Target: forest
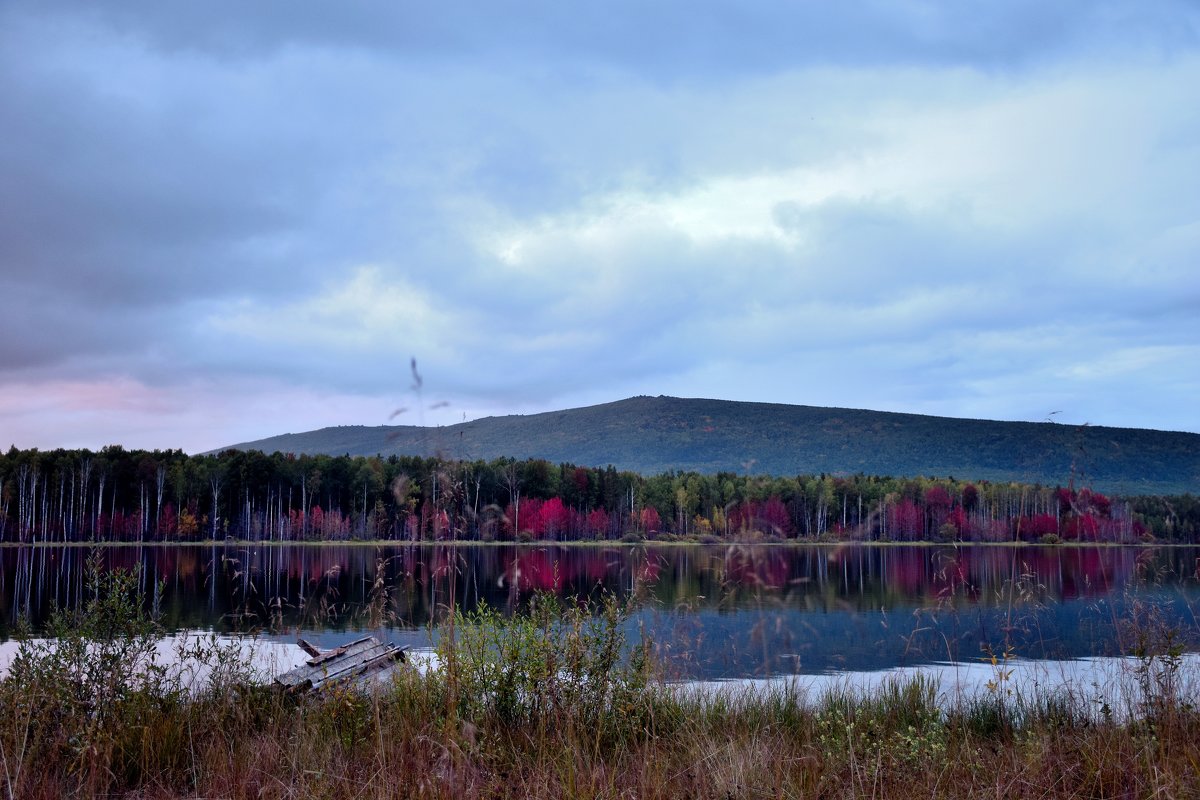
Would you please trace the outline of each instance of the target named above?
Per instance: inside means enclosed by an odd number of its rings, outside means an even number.
[[[456,460],[393,455],[388,457],[307,455],[231,450],[211,455],[188,455],[179,450],[147,451],[110,446],[100,450],[10,450],[0,456],[0,542],[189,541],[229,538],[256,541],[342,541],[346,540],[467,541],[691,540],[696,541],[1016,541],[1195,542],[1200,540],[1200,499],[1193,495],[1112,497],[1078,486],[857,475],[804,475],[784,477],[731,473],[666,472],[650,475],[534,459]]]

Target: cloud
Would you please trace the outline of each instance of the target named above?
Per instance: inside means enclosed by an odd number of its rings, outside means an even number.
[[[468,4],[455,2],[424,6],[361,1],[332,7],[298,6],[285,0],[268,0],[249,6],[229,0],[220,0],[194,8],[177,8],[146,0],[111,5],[64,0],[13,0],[11,14],[87,19],[90,24],[143,40],[170,54],[199,52],[229,59],[250,59],[284,49],[331,49],[395,53],[415,59],[564,62],[599,62],[666,79],[719,79],[728,75],[778,71],[796,64],[973,64],[1002,66],[1044,58],[1047,53],[1095,48],[1132,47],[1168,50],[1195,45],[1198,30],[1196,9],[1184,0],[1039,3],[1028,1],[1000,4],[981,2],[895,4],[868,0],[835,4],[781,2],[696,4],[675,0],[621,4],[589,0],[566,7],[546,0]]]
[[[430,422],[658,392],[1041,419],[1049,402],[1101,423],[1195,428],[1182,380],[1165,366],[1195,358],[1200,285],[1193,263],[1200,248],[1200,117],[1192,88],[1200,83],[1197,10],[1187,3],[842,4],[571,6],[348,5],[337,7],[35,3],[18,0],[0,8],[0,96],[6,144],[0,151],[0,378],[12,426],[45,431],[79,411],[38,397],[99,397],[91,425],[143,416],[191,430],[208,414],[186,400],[232,393],[262,414],[257,433],[213,410],[209,446],[279,432],[270,397],[297,398],[295,430],[309,402],[313,427],[333,402],[344,402],[347,423],[401,403],[411,354],[452,408]],[[102,389],[171,401],[111,408]]]
[[[82,447],[98,448],[117,443],[129,448],[180,449],[193,453],[261,437],[263,420],[270,419],[270,434],[302,431],[317,427],[345,424],[349,417],[381,425],[390,409],[390,398],[343,393],[333,389],[315,390],[254,377],[213,381],[193,379],[168,386],[151,386],[126,377],[68,381],[5,382],[0,388],[0,428],[4,433],[4,446],[14,445],[21,448]]]
[[[403,277],[388,277],[378,266],[363,266],[320,287],[316,293],[280,305],[264,300],[248,301],[221,309],[202,323],[203,338],[225,342],[231,350],[243,349],[240,355],[213,359],[208,367],[216,371],[234,364],[248,374],[269,375],[307,386],[343,386],[363,391],[396,389],[405,376],[382,366],[406,363],[412,351],[435,363],[453,363],[464,343],[472,340],[467,312],[408,283]]]

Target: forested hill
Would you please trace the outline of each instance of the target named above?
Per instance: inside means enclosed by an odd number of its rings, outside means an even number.
[[[454,459],[535,458],[623,469],[649,474],[673,470],[777,475],[858,473],[900,476],[953,476],[961,479],[1066,484],[1074,477],[1075,484],[1124,495],[1200,493],[1200,434],[1058,424],[972,420],[863,410],[697,399],[640,396],[612,403],[540,414],[491,417],[439,428],[404,426],[339,426],[234,445],[234,449],[337,455],[439,455]]]

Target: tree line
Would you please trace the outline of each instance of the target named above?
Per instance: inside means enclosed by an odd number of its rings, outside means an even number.
[[[0,456],[0,542],[191,541],[229,537],[255,541],[398,540],[556,541],[686,537],[702,541],[761,539],[924,541],[1136,541],[1144,539],[1196,542],[1200,533],[1200,501],[1194,496],[1112,498],[1085,488],[933,478],[812,475],[777,477],[731,473],[670,472],[654,475],[539,460],[462,461],[411,456],[353,457],[230,450],[216,455],[188,455],[178,450],[129,450],[114,445],[100,450],[11,450]]]

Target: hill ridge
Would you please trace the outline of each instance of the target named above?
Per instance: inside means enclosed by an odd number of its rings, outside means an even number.
[[[612,466],[646,474],[669,471],[740,472],[774,475],[862,473],[901,476],[936,475],[971,479],[1066,484],[1072,479],[1100,490],[1134,494],[1199,492],[1200,488],[1200,433],[1043,422],[982,420],[863,409],[643,395],[575,409],[487,417],[446,426],[337,426],[261,439],[221,448],[335,455],[437,455],[460,459],[535,458],[593,466]]]

